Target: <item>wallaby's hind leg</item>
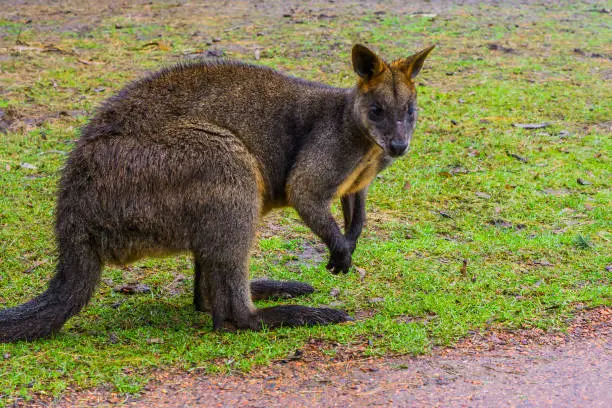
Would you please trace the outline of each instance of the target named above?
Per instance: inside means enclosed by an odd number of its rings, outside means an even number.
[[[195,272],[194,285],[194,306],[196,311],[203,312],[211,312],[210,298],[210,294],[205,271],[202,270],[203,268],[202,262],[198,260],[196,255],[194,271]]]
[[[199,249],[194,250],[196,266],[196,279],[195,302],[197,307],[204,308],[210,305],[214,329],[232,328],[243,329],[260,329],[264,327],[294,326],[336,323],[351,320],[344,311],[326,308],[314,308],[302,306],[281,306],[262,309],[256,309],[252,302],[251,286],[255,287],[254,296],[263,296],[278,295],[282,293],[299,294],[311,292],[311,286],[297,282],[255,281],[251,284],[248,278],[248,260],[251,242],[254,237],[256,221],[258,217],[257,199],[247,199],[243,190],[241,195],[228,195],[234,198],[233,202],[225,201],[217,207],[218,226],[214,220],[208,219],[201,235],[204,239]],[[229,229],[227,219],[231,221]]]
[[[232,328],[257,330],[266,327],[271,328],[283,326],[292,326],[326,324],[343,322],[351,319],[344,311],[327,308],[315,308],[293,305],[272,307],[263,309],[256,309],[252,303],[246,259],[240,262],[236,259],[197,260],[199,271],[205,271],[206,280],[209,284],[210,302],[214,329]],[[256,288],[264,289],[257,294],[267,296],[284,292],[286,290],[300,293],[312,289],[309,285],[298,282],[260,281],[253,281]],[[274,286],[278,289],[270,291]]]
[[[233,328],[245,328],[258,329],[253,317],[256,310],[251,300],[248,281],[248,272],[242,260],[217,260],[201,260],[202,269],[206,270],[206,278],[209,283],[210,303],[214,329]]]

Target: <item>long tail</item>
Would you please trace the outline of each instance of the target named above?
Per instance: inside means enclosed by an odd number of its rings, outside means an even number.
[[[87,244],[76,244],[73,236],[69,245],[60,245],[60,251],[56,274],[51,281],[47,290],[37,297],[17,307],[0,310],[0,342],[10,342],[20,340],[30,340],[48,336],[58,331],[68,318],[79,312],[90,299],[99,279],[102,267],[101,262],[96,252]]]

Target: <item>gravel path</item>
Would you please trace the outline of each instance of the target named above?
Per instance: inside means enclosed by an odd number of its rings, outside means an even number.
[[[513,332],[498,332],[481,335],[475,334],[452,349],[440,349],[427,356],[335,361],[325,357],[316,346],[301,350],[293,361],[281,362],[246,375],[216,376],[160,372],[156,383],[148,386],[141,397],[126,400],[102,390],[74,394],[61,400],[60,407],[125,405],[135,407],[175,407],[200,406],[231,407],[361,407],[382,406],[405,407],[437,406],[444,407],[612,407],[612,308],[599,308],[579,316],[567,333],[544,333],[538,329]]]

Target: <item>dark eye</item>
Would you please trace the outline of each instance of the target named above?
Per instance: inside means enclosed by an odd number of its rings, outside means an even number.
[[[373,104],[370,108],[369,112],[368,113],[368,117],[371,121],[378,122],[382,120],[384,111],[383,110],[379,105],[375,104]]]
[[[408,107],[407,114],[409,116],[413,116],[415,112],[415,107],[411,105],[411,106]]]

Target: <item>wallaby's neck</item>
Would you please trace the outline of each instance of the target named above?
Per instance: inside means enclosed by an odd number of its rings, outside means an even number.
[[[356,100],[357,92],[357,88],[352,88],[348,89],[345,89],[344,108],[343,119],[343,132],[346,139],[357,142],[361,142],[366,145],[373,144],[368,136],[366,129],[359,122],[359,117],[358,112],[355,111],[356,107],[355,100]]]

